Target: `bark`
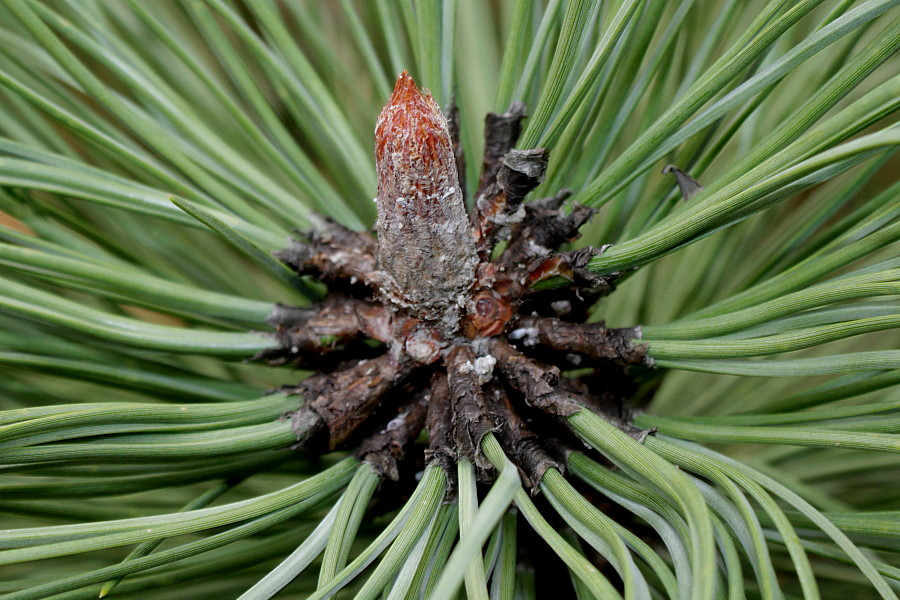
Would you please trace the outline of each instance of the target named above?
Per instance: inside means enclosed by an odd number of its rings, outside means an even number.
[[[514,348],[508,343],[498,338],[493,338],[489,346],[491,354],[497,361],[497,365],[508,383],[523,396],[527,404],[560,417],[570,416],[582,408],[575,400],[557,390],[560,380],[560,373],[558,367],[546,365],[529,358]]]
[[[277,305],[268,319],[279,347],[261,352],[253,358],[268,361],[270,365],[293,364],[300,367],[312,366],[321,369],[316,363],[316,358],[341,357],[348,352],[365,352],[364,345],[352,342],[366,338],[382,342],[394,351],[405,351],[408,356],[420,364],[430,364],[438,359],[447,342],[440,329],[431,324],[394,311],[386,305],[368,302],[334,293],[324,302],[311,308],[300,308]]]
[[[376,268],[377,243],[369,234],[353,231],[329,219],[323,219],[318,226],[305,233],[305,239],[293,239],[288,248],[275,255],[301,275],[313,275],[329,283],[333,283],[367,286],[375,291],[381,286],[381,277]]]
[[[459,457],[467,459],[477,466],[481,476],[492,468],[491,464],[482,453],[480,449],[481,440],[487,433],[498,429],[497,416],[488,408],[481,388],[482,383],[474,352],[467,346],[458,346],[451,350],[445,359],[447,369],[453,425],[453,436]]]
[[[538,258],[529,265],[526,281],[529,288],[540,282],[555,277],[561,277],[573,282],[576,286],[590,288],[605,288],[611,285],[606,279],[594,273],[587,268],[590,259],[601,254],[604,249],[589,247],[562,253],[551,253],[545,258]]]
[[[423,393],[418,395],[413,401],[403,406],[399,414],[376,433],[363,440],[355,452],[355,456],[359,459],[370,464],[377,473],[393,481],[399,480],[399,468],[401,462],[405,457],[407,449],[424,426],[427,409],[427,395]]]
[[[524,102],[514,102],[505,114],[488,113],[485,119],[484,136],[485,144],[480,177],[476,197],[482,194],[488,186],[495,182],[504,157],[513,149],[521,133],[523,120],[526,116]]]
[[[408,318],[395,316],[386,306],[371,303],[337,294],[332,294],[324,302],[309,308],[289,307],[277,304],[267,321],[275,329],[274,335],[279,347],[258,353],[253,359],[265,360],[272,366],[290,364],[302,368],[315,368],[322,370],[324,366],[345,359],[348,355],[363,358],[378,350],[366,347],[360,341],[366,337],[390,345],[394,340],[394,329],[404,325]]]
[[[428,448],[425,452],[426,464],[435,463],[441,466],[448,476],[448,481],[454,481],[456,471],[454,467],[456,460],[456,455],[452,438],[453,432],[453,423],[451,411],[451,394],[446,374],[438,371],[432,378],[426,417],[426,428],[429,438]]]
[[[484,261],[489,260],[491,252],[498,241],[509,238],[513,226],[519,223],[525,217],[525,212],[521,204],[525,196],[540,183],[543,178],[548,161],[549,151],[544,149],[512,150],[504,158],[497,172],[496,181],[485,187],[475,198],[476,221],[475,226],[475,234],[479,257]]]
[[[391,354],[384,354],[377,358],[360,361],[353,367],[333,373],[314,375],[301,384],[296,391],[306,399],[306,405],[299,410],[314,412],[323,420],[328,431],[328,446],[332,450],[348,439],[371,414],[389,391],[401,383],[412,371],[410,363]]]
[[[509,458],[519,469],[521,478],[533,495],[538,494],[540,481],[547,469],[556,468],[562,472],[563,465],[551,457],[543,448],[537,435],[530,430],[516,412],[504,388],[499,385],[494,385],[489,392],[491,396],[491,405],[498,415],[500,427],[497,434],[499,440]]]
[[[525,332],[529,339],[529,343],[537,343],[562,352],[576,352],[595,359],[611,360],[619,364],[651,366],[646,345],[634,345],[633,340],[640,337],[639,330],[634,328],[616,329],[607,329],[602,322],[581,324],[569,323],[559,319],[523,316],[519,315],[514,323],[513,335],[520,337],[516,332]]]
[[[594,214],[593,210],[581,205],[575,205],[571,213],[565,213],[557,209],[571,192],[565,190],[556,196],[525,204],[525,217],[514,229],[512,240],[499,258],[499,263],[508,268],[523,268],[536,258],[550,255],[562,244],[576,240],[580,237],[579,230]]]

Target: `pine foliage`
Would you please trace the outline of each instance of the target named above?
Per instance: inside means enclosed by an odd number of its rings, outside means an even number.
[[[0,594],[11,599],[142,598],[456,598],[722,598],[896,598],[900,587],[899,401],[900,185],[897,180],[900,21],[899,0],[546,0],[282,1],[271,0],[3,0],[0,4],[0,499]],[[315,458],[290,450],[295,435],[280,415],[297,407],[297,398],[269,391],[303,376],[245,361],[273,344],[265,321],[275,303],[306,305],[322,292],[318,281],[297,278],[274,257],[294,230],[307,228],[323,214],[357,230],[373,226],[375,188],[372,129],[397,73],[407,69],[443,106],[458,105],[469,188],[476,186],[484,115],[523,100],[530,114],[518,148],[549,147],[551,166],[537,196],[570,188],[575,201],[598,211],[577,244],[612,245],[588,266],[596,275],[624,274],[593,316],[615,327],[639,326],[656,369],[637,372],[637,426],[659,430],[641,444],[587,410],[567,418],[585,446],[567,455],[566,474],[550,468],[531,497],[493,435],[480,446],[499,474],[490,486],[477,484],[472,464],[458,463],[456,502],[444,503],[448,475],[433,465],[411,487],[384,484],[369,466],[339,452]],[[676,165],[703,185],[686,201],[666,164]]]

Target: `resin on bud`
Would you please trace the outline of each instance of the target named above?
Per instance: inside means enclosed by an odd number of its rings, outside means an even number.
[[[461,190],[447,120],[430,94],[419,90],[410,76],[404,71],[398,79],[393,94],[379,116],[376,127],[376,164],[378,177],[377,228],[379,247],[378,265],[384,276],[383,293],[395,304],[405,308],[419,318],[442,321],[452,328],[456,326],[460,307],[466,303],[473,282],[477,260],[475,245]]]

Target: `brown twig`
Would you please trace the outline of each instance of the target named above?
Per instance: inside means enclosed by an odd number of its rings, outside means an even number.
[[[531,150],[512,150],[503,159],[499,167],[494,182],[484,188],[475,198],[475,236],[478,253],[481,260],[489,260],[491,252],[498,241],[508,237],[512,227],[524,218],[525,212],[521,205],[526,195],[540,183],[543,178],[548,161],[549,151],[545,148]]]
[[[508,457],[519,469],[523,481],[533,495],[538,492],[541,479],[547,469],[554,468],[563,471],[563,464],[551,457],[542,445],[537,435],[530,430],[518,415],[503,386],[494,384],[490,389],[491,405],[498,415],[499,429],[497,433],[498,439]]]
[[[457,457],[452,439],[453,433],[453,422],[451,410],[451,395],[446,373],[438,371],[432,378],[425,425],[429,439],[428,448],[424,451],[426,463],[434,463],[440,465],[445,471],[451,481],[455,478],[455,471],[454,466]]]
[[[572,212],[568,213],[559,210],[560,205],[572,193],[568,190],[564,190],[555,196],[529,203],[524,206],[525,216],[513,231],[510,242],[497,261],[506,268],[523,268],[535,258],[549,255],[562,244],[574,241],[580,237],[579,230],[594,214],[593,210],[581,205],[574,205]]]
[[[424,426],[428,404],[428,394],[423,392],[410,402],[404,405],[398,415],[377,432],[363,440],[354,453],[356,457],[372,466],[374,470],[382,476],[394,481],[399,480],[399,464],[404,459],[407,449]]]
[[[323,218],[318,226],[304,234],[306,239],[293,239],[290,246],[275,255],[301,275],[309,274],[331,283],[348,283],[352,285],[361,284],[375,290],[379,289],[382,280],[376,266],[377,242],[370,234],[353,231],[330,219]]]
[[[467,346],[457,346],[449,352],[445,359],[448,377],[455,443],[459,457],[468,459],[479,468],[479,472],[483,473],[491,469],[491,464],[483,455],[480,449],[481,439],[489,432],[494,431],[498,428],[496,416],[487,406],[481,387],[483,382],[482,378],[486,376],[479,368],[474,352]]]
[[[299,411],[312,411],[322,419],[328,431],[328,446],[332,450],[348,439],[371,414],[388,392],[404,380],[413,370],[411,363],[388,353],[373,359],[359,361],[355,366],[334,373],[314,375],[297,387],[296,393],[302,394],[307,402]]]
[[[503,158],[514,148],[522,129],[522,121],[526,118],[525,105],[521,102],[513,102],[505,114],[489,113],[485,116],[484,133],[484,152],[476,197],[484,193],[485,189],[496,181]]]
[[[520,339],[527,337],[530,343],[537,343],[562,352],[577,352],[594,359],[610,360],[620,364],[650,366],[646,345],[635,345],[633,341],[639,337],[639,329],[634,328],[614,329],[607,329],[602,322],[598,323],[576,324],[553,318],[520,316],[515,319],[512,337]]]

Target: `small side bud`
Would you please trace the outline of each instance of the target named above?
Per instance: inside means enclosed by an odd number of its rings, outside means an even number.
[[[431,94],[421,92],[407,73],[403,72],[398,79],[392,96],[378,118],[375,135],[378,182],[377,208],[378,212],[377,229],[379,244],[378,264],[384,275],[383,293],[395,304],[405,308],[419,318],[443,321],[454,328],[459,308],[465,304],[472,285],[477,259],[475,246],[458,181],[457,168],[447,121]]]
[[[665,166],[662,172],[664,174],[673,174],[676,178],[679,189],[684,199],[689,200],[699,192],[703,187],[701,184],[687,173],[678,168],[670,164]]]

